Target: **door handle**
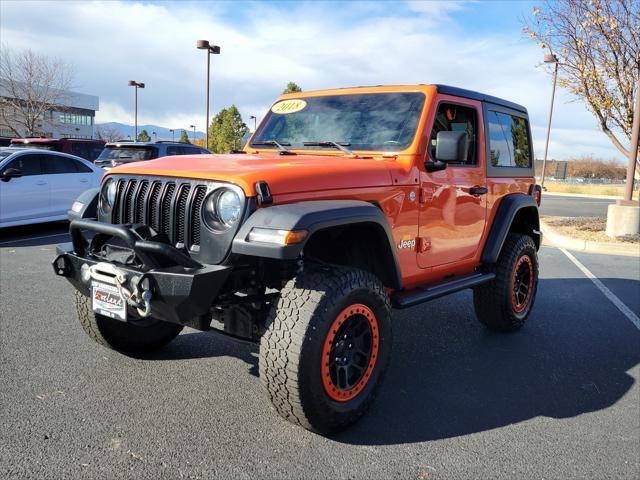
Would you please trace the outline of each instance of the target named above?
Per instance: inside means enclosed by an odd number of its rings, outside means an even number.
[[[82,183],[88,183],[88,180],[86,179],[80,179],[79,181]]]
[[[36,182],[36,185],[41,186],[46,185],[46,181],[40,181]]]
[[[488,189],[485,187],[478,186],[474,186],[469,189],[469,193],[472,195],[483,195],[488,193]]]

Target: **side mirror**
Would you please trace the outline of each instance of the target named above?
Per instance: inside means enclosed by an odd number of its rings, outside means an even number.
[[[6,182],[7,182],[13,178],[18,178],[23,176],[21,175],[23,175],[21,170],[16,168],[9,168],[0,174],[0,180]]]
[[[435,157],[435,160],[441,162],[458,162],[463,163],[466,161],[468,152],[469,144],[466,131],[442,131],[437,134]]]

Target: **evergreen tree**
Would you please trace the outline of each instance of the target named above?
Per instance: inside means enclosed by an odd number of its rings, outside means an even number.
[[[188,135],[186,131],[187,130],[182,129],[180,138],[180,142],[185,143],[190,143]]]
[[[302,92],[302,91],[301,87],[296,84],[295,82],[288,82],[287,86],[286,87],[283,92],[283,94],[293,93]]]
[[[151,138],[146,129],[144,129],[138,134],[137,141],[143,142],[147,142],[151,141]]]
[[[209,142],[208,149],[215,153],[227,153],[231,151],[241,149],[242,145],[242,138],[249,129],[243,121],[241,116],[235,105],[221,110],[213,119],[209,128]]]

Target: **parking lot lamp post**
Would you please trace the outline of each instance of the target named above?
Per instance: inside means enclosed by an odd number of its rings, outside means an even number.
[[[190,128],[194,129],[193,130],[193,141],[195,144],[196,138],[196,126],[194,125],[190,125]]]
[[[172,141],[174,141],[175,140],[174,129],[169,129],[169,130],[172,135]]]
[[[636,165],[638,154],[638,149],[640,138],[640,74],[637,80],[635,104],[632,125],[632,133],[629,153],[624,200],[626,204],[632,204],[633,189],[635,176]]]
[[[250,120],[253,120],[254,126],[253,132],[257,131],[256,130],[257,123],[257,119],[256,116],[252,116],[254,115],[250,116]]]
[[[138,96],[137,94],[138,88],[145,88],[145,84],[141,82],[137,82],[133,80],[129,80],[128,82],[128,86],[133,86],[135,90],[135,114],[134,118],[135,128],[135,141],[137,141],[138,135],[137,116]]]
[[[208,40],[197,40],[197,48],[200,49],[207,50],[207,67],[206,90],[206,113],[205,132],[206,136],[205,143],[206,141],[205,148],[208,148],[209,129],[209,125],[210,85],[210,54],[220,54],[220,50],[221,50],[219,46],[211,45]]]
[[[543,162],[541,180],[541,188],[544,188],[544,184],[545,178],[547,157],[548,153],[548,149],[552,119],[557,79],[558,63],[559,65],[558,57],[554,54],[548,54],[544,56],[544,63],[553,63],[554,65],[553,83],[551,101],[547,129]]]

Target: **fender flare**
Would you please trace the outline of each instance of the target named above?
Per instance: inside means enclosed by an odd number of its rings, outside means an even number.
[[[391,253],[394,282],[393,288],[401,288],[402,280],[391,229],[383,212],[376,206],[368,202],[356,200],[318,200],[271,206],[259,209],[250,216],[241,227],[234,239],[232,245],[232,253],[251,256],[287,260],[292,260],[299,257],[308,241],[318,231],[337,226],[359,224],[372,224],[381,229],[389,243],[389,249]],[[246,241],[250,231],[255,227],[283,230],[306,230],[310,233],[303,242],[292,245],[280,245]]]
[[[67,216],[69,221],[81,219],[97,219],[97,211],[98,199],[100,191],[100,187],[95,187],[86,190],[78,196],[74,203],[80,204],[82,205],[79,211],[69,210]]]
[[[524,210],[530,211],[533,216],[533,224],[529,233],[534,239],[538,248],[540,247],[542,236],[540,231],[538,206],[532,196],[520,194],[512,194],[503,198],[499,205],[489,234],[482,253],[481,259],[482,263],[489,264],[496,263],[498,259],[507,236],[518,213]]]

